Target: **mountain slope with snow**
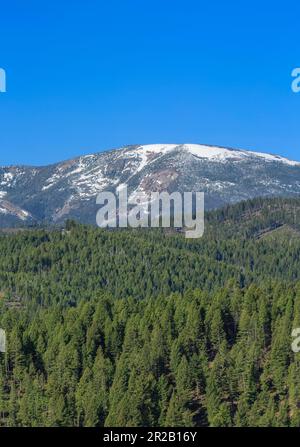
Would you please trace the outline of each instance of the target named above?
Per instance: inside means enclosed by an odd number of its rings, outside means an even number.
[[[156,144],[152,145],[130,146],[115,150],[80,157],[45,167],[30,167],[22,166],[0,167],[0,227],[36,222],[58,223],[70,217],[85,222],[94,223],[97,210],[96,195],[103,190],[115,191],[120,185],[127,184],[130,196],[134,197],[138,192],[148,196],[150,191],[204,191],[206,195],[206,208],[210,209],[258,196],[296,196],[300,194],[300,162],[294,161],[275,155],[220,147],[191,144],[178,145],[174,144]]]

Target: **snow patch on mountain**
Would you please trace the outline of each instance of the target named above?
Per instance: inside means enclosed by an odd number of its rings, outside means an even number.
[[[180,145],[176,144],[157,144],[153,145],[140,145],[137,149],[131,150],[129,152],[131,156],[137,156],[141,158],[140,164],[137,170],[139,173],[151,160],[151,154],[163,155],[176,149],[180,149],[197,157],[217,162],[223,162],[228,160],[233,161],[240,161],[255,157],[259,159],[262,159],[268,162],[277,162],[286,164],[292,166],[300,166],[300,162],[295,161],[276,155],[265,153],[250,151],[233,149],[221,147],[196,144],[184,144]]]
[[[300,166],[300,162],[295,161],[276,155],[274,155],[266,153],[262,153],[258,152],[248,151],[249,152],[245,152],[245,154],[250,154],[255,157],[255,156],[266,160],[266,161],[283,163],[288,165],[291,166]]]
[[[127,155],[131,157],[140,159],[138,165],[130,177],[131,179],[135,175],[143,170],[145,166],[157,159],[157,157],[153,157],[153,155],[159,156],[163,156],[168,152],[170,152],[175,149],[178,145],[170,144],[163,145],[159,144],[155,144],[153,145],[144,145],[140,146],[135,149],[128,151]]]
[[[6,208],[2,208],[0,204],[0,213],[3,214],[8,214],[8,210]]]
[[[14,216],[20,219],[20,220],[25,221],[33,216],[27,211],[5,200],[1,200],[0,203],[0,213],[2,214]]]
[[[286,164],[292,166],[300,166],[300,162],[290,160],[286,158],[279,156],[266,153],[256,152],[253,151],[237,150],[214,146],[210,146],[190,144],[182,145],[183,149],[196,156],[200,158],[204,158],[213,161],[220,161],[220,162],[229,160],[234,162],[234,160],[239,161],[246,160],[252,157],[262,159],[268,162],[278,162]]]

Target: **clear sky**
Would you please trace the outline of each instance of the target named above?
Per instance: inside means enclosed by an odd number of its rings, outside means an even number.
[[[76,156],[130,144],[165,143],[206,143],[275,153],[300,160],[300,95],[291,92],[291,69],[300,66],[299,32],[300,2],[293,0],[289,2],[260,1],[142,0],[54,0],[50,1],[30,0],[11,0],[0,3],[0,66],[7,71],[7,93],[0,93],[0,164],[45,164]]]

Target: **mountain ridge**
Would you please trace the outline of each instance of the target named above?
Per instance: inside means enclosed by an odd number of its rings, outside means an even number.
[[[132,201],[139,194],[148,196],[151,191],[203,191],[206,195],[206,209],[218,208],[228,204],[261,196],[281,196],[288,197],[300,195],[300,162],[273,154],[209,145],[185,144],[154,144],[152,145],[133,145],[98,153],[85,155],[49,165],[36,167],[21,165],[0,167],[0,227],[47,222],[54,223],[61,222],[70,217],[86,223],[94,223],[97,210],[95,201],[98,193],[105,190],[113,191],[125,183],[128,185],[129,196]]]
[[[149,143],[147,144],[134,144],[111,148],[105,149],[101,151],[92,152],[87,154],[82,155],[76,155],[76,156],[60,160],[47,164],[41,164],[37,165],[24,163],[18,164],[13,163],[13,164],[0,165],[0,169],[11,168],[19,168],[38,169],[42,169],[46,167],[53,167],[62,163],[78,160],[82,158],[94,156],[98,156],[102,154],[106,154],[117,151],[127,150],[134,149],[138,148],[147,150],[148,147],[152,147],[157,146],[161,147],[170,146],[176,147],[193,146],[198,146],[198,147],[214,149],[214,148],[228,150],[228,151],[243,152],[248,153],[253,155],[271,157],[275,160],[280,161],[286,162],[293,165],[300,165],[300,161],[291,159],[288,157],[283,156],[269,152],[264,152],[253,150],[229,146],[215,145],[207,143],[182,143],[178,144],[172,143],[155,143],[153,144]]]

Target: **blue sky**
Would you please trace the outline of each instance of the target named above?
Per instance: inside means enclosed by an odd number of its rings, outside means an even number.
[[[291,93],[291,69],[300,66],[299,36],[300,2],[245,1],[155,0],[82,0],[22,1],[1,2],[0,19],[0,66],[7,71],[7,94],[0,93],[0,165],[21,163],[39,165],[70,158],[75,156],[130,144],[165,143],[205,143],[277,153],[300,161],[300,94]]]

